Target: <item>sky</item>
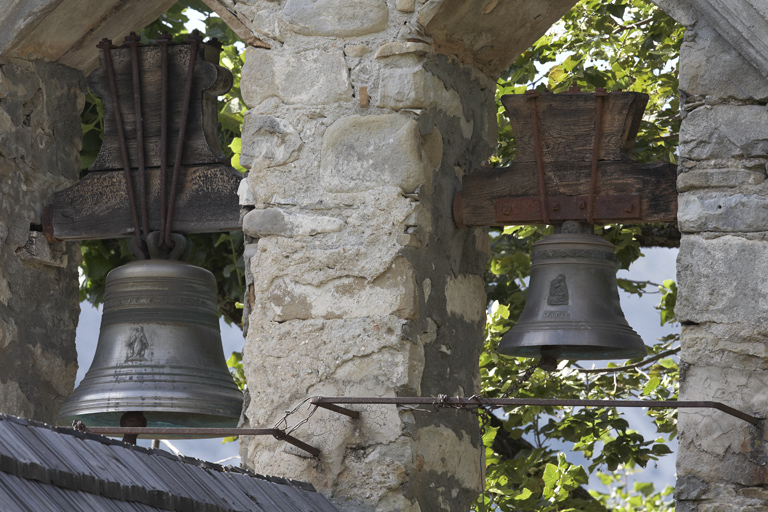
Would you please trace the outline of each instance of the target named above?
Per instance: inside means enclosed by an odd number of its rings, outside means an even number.
[[[675,326],[660,327],[659,314],[653,307],[659,300],[659,294],[647,294],[640,298],[620,291],[622,307],[628,322],[643,339],[647,343],[680,329]],[[659,283],[666,279],[675,279],[677,249],[644,249],[645,256],[634,263],[629,271],[620,271],[618,276],[641,281],[646,280]],[[79,368],[77,376],[78,385],[90,366],[95,351],[101,316],[101,312],[88,303],[81,303],[82,309],[76,337]],[[185,455],[213,462],[235,465],[240,463],[237,442],[222,443],[220,439],[201,440],[172,440],[172,445]],[[670,455],[633,478],[638,481],[653,481],[657,489],[662,489],[667,485],[674,486],[675,478],[674,456]],[[226,358],[233,351],[241,351],[244,341],[240,330],[221,321],[221,327],[223,348]],[[631,427],[646,436],[653,436],[655,431],[649,419],[639,409],[624,409]],[[577,453],[568,453],[570,462],[579,463],[583,461]],[[601,484],[594,477],[589,485],[600,489]],[[676,452],[677,444],[674,440],[669,446]],[[140,440],[139,445],[148,446],[150,441]],[[301,429],[295,435],[301,440]],[[253,427],[270,427],[273,425],[259,425]],[[161,446],[168,450],[169,446]]]

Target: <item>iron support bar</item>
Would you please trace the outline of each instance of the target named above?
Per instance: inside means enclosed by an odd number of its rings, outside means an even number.
[[[248,436],[271,435],[277,439],[293,445],[317,457],[321,454],[320,450],[289,435],[278,429],[272,428],[261,429],[249,428],[187,428],[183,427],[177,428],[143,427],[86,427],[84,432],[101,435],[159,435],[220,437],[250,435]]]
[[[508,406],[570,406],[574,407],[587,406],[613,407],[658,408],[713,408],[754,425],[758,424],[761,419],[719,402],[709,401],[678,401],[608,400],[556,399],[510,398],[493,398],[473,397],[469,398],[449,397],[312,397],[311,404],[322,407],[326,407],[330,404],[362,404],[366,405],[381,404],[406,405],[433,405],[438,408],[446,407],[489,406],[497,407]]]
[[[312,400],[312,404],[318,407],[324,408],[341,414],[346,415],[354,419],[359,418],[360,414],[358,411],[355,411],[341,407],[328,403],[316,403]]]

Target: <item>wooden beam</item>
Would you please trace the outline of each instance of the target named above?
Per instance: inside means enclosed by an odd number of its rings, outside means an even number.
[[[676,222],[677,204],[676,177],[676,165],[667,163],[641,164],[623,161],[605,161],[599,163],[596,195],[601,197],[623,195],[640,195],[640,203],[637,215],[631,218],[624,216],[617,218],[597,218],[601,222],[606,223],[620,221],[624,223],[655,222]],[[454,201],[454,219],[459,226],[500,226],[511,223],[497,219],[497,200],[504,198],[530,198],[531,204],[538,203],[538,175],[536,162],[520,162],[505,168],[481,168],[463,177],[461,190]],[[589,193],[591,162],[554,162],[545,165],[546,187],[548,199],[560,196],[583,196]],[[544,223],[537,206],[537,214],[525,224]]]
[[[73,186],[55,194],[48,218],[44,220],[44,230],[60,240],[101,239],[133,236],[133,227],[123,172],[107,171],[103,172],[92,172]],[[237,191],[243,176],[229,166],[215,165],[181,167],[179,188],[174,215],[173,231],[184,234],[241,230],[239,201]],[[159,168],[149,168],[147,182],[150,224],[150,231],[160,230],[159,194]],[[138,190],[137,172],[133,171],[133,182]]]

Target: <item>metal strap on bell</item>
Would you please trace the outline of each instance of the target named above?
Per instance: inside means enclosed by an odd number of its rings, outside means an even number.
[[[498,350],[501,354],[544,359],[544,365],[553,370],[553,361],[560,359],[587,360],[622,359],[640,358],[646,355],[646,348],[641,338],[628,324],[621,309],[616,280],[617,264],[614,246],[602,238],[591,234],[557,234],[547,236],[533,246],[530,282],[526,304],[518,322],[502,338]]]
[[[146,417],[148,427],[235,427],[242,408],[243,398],[227,368],[222,348],[217,312],[215,279],[208,270],[183,262],[164,260],[145,260],[129,263],[110,272],[107,279],[101,328],[94,360],[82,383],[64,402],[60,410],[58,423],[64,425],[78,419],[88,426],[118,426],[124,413],[139,411]]]

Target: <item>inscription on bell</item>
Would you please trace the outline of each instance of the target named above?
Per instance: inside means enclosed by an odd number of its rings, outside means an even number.
[[[569,319],[571,316],[569,312],[565,311],[546,311],[542,313],[542,318],[562,318]]]
[[[125,342],[128,349],[128,354],[124,362],[142,361],[146,361],[145,355],[150,346],[150,344],[144,332],[143,326],[135,326],[131,334],[130,338]]]
[[[565,274],[558,274],[550,283],[550,287],[547,302],[548,305],[569,305],[569,295]]]

